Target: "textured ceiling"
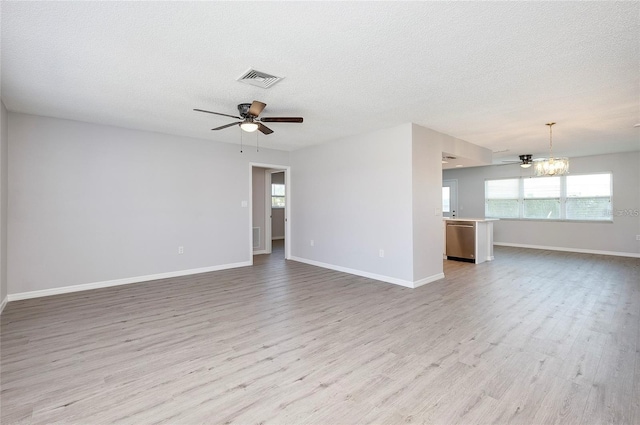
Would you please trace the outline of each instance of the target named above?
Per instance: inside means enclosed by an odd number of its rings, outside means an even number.
[[[231,122],[228,118],[193,112],[194,107],[236,115],[236,104],[256,99],[267,103],[263,116],[304,116],[304,124],[269,123],[275,134],[260,137],[262,146],[291,150],[410,121],[496,151],[495,160],[516,159],[519,154],[548,155],[548,121],[554,120],[554,154],[574,156],[640,150],[640,129],[632,127],[640,121],[639,2],[170,2],[2,2],[2,98],[8,110],[234,143],[238,143],[241,130],[234,128],[213,132],[209,129]],[[234,80],[250,67],[286,78],[268,90],[253,87]],[[245,134],[245,142],[257,136]]]

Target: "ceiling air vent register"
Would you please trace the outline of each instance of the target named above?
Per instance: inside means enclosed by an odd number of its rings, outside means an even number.
[[[259,71],[250,68],[237,78],[237,81],[251,85],[267,89],[269,88],[284,78],[275,76]]]

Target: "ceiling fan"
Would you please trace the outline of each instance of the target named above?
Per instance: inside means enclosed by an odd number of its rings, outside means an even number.
[[[530,168],[533,163],[532,155],[530,154],[522,154],[524,155],[519,155],[519,159],[518,161],[512,160],[503,160],[504,165],[506,165],[510,163],[519,163],[522,168]]]
[[[228,124],[211,129],[214,130],[219,130],[234,126],[239,125],[241,129],[247,132],[253,132],[257,130],[266,135],[273,133],[273,131],[262,123],[274,122],[277,123],[303,123],[303,117],[266,117],[258,118],[260,114],[266,106],[265,103],[254,100],[252,103],[242,103],[237,105],[239,116],[232,115],[199,109],[194,109],[194,111],[203,112],[237,119],[241,121]]]

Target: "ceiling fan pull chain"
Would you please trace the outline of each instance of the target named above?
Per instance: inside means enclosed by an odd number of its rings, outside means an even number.
[[[243,153],[243,134],[242,136],[243,130],[239,127],[240,128],[241,142],[241,146],[240,153]]]
[[[259,137],[258,132],[255,132],[256,136],[256,152],[259,152]]]

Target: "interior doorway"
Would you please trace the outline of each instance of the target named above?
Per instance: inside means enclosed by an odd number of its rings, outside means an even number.
[[[288,201],[286,195],[286,189],[285,172],[281,170],[275,170],[271,169],[266,171],[267,175],[265,180],[268,186],[266,193],[265,211],[267,211],[265,236],[266,240],[266,249],[267,253],[277,254],[284,257],[285,237],[286,233],[285,228],[286,218],[285,209]]]
[[[255,255],[273,254],[285,259],[289,259],[291,255],[290,244],[291,236],[289,215],[290,205],[290,168],[286,166],[251,163],[251,200],[252,200],[250,225],[251,229],[250,245],[251,249],[251,259]]]

